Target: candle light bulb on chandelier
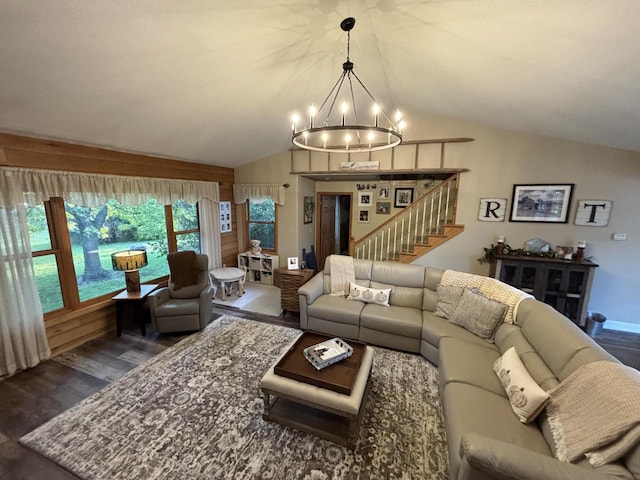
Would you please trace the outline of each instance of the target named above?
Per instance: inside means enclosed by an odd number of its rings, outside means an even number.
[[[309,109],[310,121],[310,128],[313,128],[313,124],[315,115],[316,115],[317,111],[313,103]]]
[[[299,121],[299,117],[297,114],[293,114],[292,117],[292,130],[295,134],[296,130],[296,126],[298,121]]]

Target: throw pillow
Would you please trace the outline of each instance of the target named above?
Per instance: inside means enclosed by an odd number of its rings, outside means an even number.
[[[512,409],[522,423],[528,423],[535,419],[544,408],[549,396],[537,383],[530,375],[520,358],[515,347],[511,347],[498,359],[494,363],[493,368],[508,396]]]
[[[461,298],[464,290],[464,287],[449,285],[438,285],[437,290],[438,299],[436,304],[436,308],[434,315],[448,319],[452,317]]]
[[[197,256],[195,251],[180,251],[178,252],[171,253],[167,256],[170,272],[170,278],[173,290],[178,290],[185,287],[199,283],[200,273],[198,267]]]
[[[464,328],[474,334],[492,343],[496,330],[502,322],[507,311],[508,306],[499,302],[489,299],[470,289],[464,289],[459,303],[449,321]]]
[[[350,287],[348,300],[358,300],[367,303],[371,303],[384,306],[390,306],[389,303],[391,288],[387,289],[375,289],[361,286],[350,281]]]

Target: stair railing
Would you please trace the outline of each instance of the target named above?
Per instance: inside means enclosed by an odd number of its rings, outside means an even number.
[[[427,244],[429,235],[444,235],[444,226],[455,224],[455,219],[459,180],[459,172],[455,174],[426,192],[410,205],[371,232],[358,240],[352,239],[350,243],[349,254],[355,258],[378,260],[398,260],[399,253],[411,253],[416,243]]]

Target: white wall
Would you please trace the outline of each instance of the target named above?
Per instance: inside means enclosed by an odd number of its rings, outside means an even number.
[[[509,245],[519,249],[529,238],[540,237],[553,245],[575,246],[578,240],[587,240],[586,256],[600,265],[596,272],[589,309],[606,314],[612,327],[617,322],[625,322],[640,331],[640,297],[637,293],[640,287],[640,225],[637,208],[640,203],[640,153],[626,151],[530,135],[439,117],[416,118],[407,113],[410,123],[405,140],[459,137],[473,137],[475,142],[446,145],[445,167],[467,168],[471,171],[462,174],[457,216],[457,222],[465,225],[464,232],[436,250],[418,259],[416,263],[488,275],[488,266],[477,263],[483,247],[495,243],[497,235],[506,235]],[[489,197],[507,198],[510,209],[513,184],[575,183],[568,224],[511,223],[507,220],[500,223],[478,221],[479,199]],[[291,159],[289,151],[236,169],[236,183],[290,183],[297,186],[287,191],[287,203],[280,221],[279,249],[284,256],[296,256],[312,237],[302,224],[302,196],[296,201],[292,196],[310,188],[305,178],[302,186],[295,175],[290,175]],[[574,226],[577,199],[601,199],[614,201],[608,227]],[[358,202],[355,182],[317,182],[314,191],[354,192],[354,203]],[[371,225],[353,223],[354,235],[359,239],[371,226],[386,220],[373,214]],[[627,233],[626,242],[613,241],[611,237],[614,232]],[[354,205],[353,212],[357,214],[358,207]]]

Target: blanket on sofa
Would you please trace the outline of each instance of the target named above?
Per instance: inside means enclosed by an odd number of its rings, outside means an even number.
[[[350,286],[350,282],[355,282],[355,271],[353,257],[341,255],[331,255],[329,258],[329,266],[331,274],[330,281],[330,295],[335,296],[346,296],[349,292]]]
[[[508,307],[504,320],[505,323],[516,323],[515,320],[519,303],[526,298],[533,298],[533,296],[516,288],[506,284],[494,278],[451,270],[445,270],[441,280],[441,285],[447,285],[477,289],[480,293],[486,297],[504,304]]]
[[[640,372],[630,367],[610,361],[591,362],[578,368],[559,385],[549,392],[550,397],[546,408],[554,440],[556,444],[556,455],[559,460],[571,462],[586,456],[592,466],[596,467],[617,460],[635,446],[640,439]]]

